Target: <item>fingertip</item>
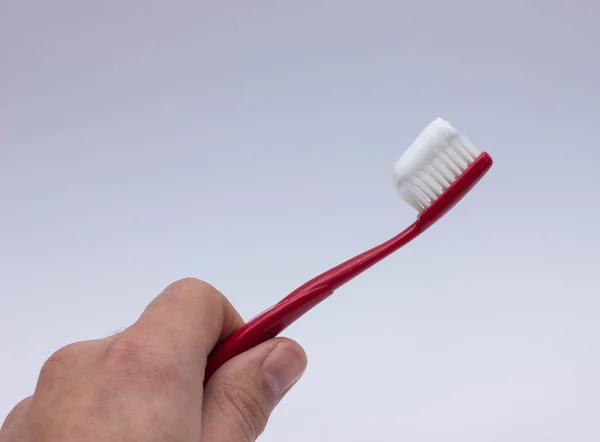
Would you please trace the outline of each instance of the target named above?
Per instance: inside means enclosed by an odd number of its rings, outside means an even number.
[[[297,342],[287,338],[278,338],[273,340],[273,344],[266,355],[262,365],[262,371],[273,392],[276,397],[281,397],[301,378],[305,371],[307,366],[307,356],[305,351]]]
[[[208,440],[219,435],[221,440],[236,441],[240,440],[248,441],[255,440],[265,427],[272,411],[303,374],[307,365],[306,351],[296,342],[287,338],[275,338],[259,345],[231,359],[218,369],[206,384],[204,410],[204,425],[203,436]]]

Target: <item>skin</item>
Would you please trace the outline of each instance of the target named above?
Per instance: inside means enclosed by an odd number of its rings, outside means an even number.
[[[260,345],[234,358],[220,368],[204,387],[204,374],[207,357],[216,344],[242,325],[243,320],[223,295],[207,283],[194,279],[185,279],[172,284],[149,304],[139,319],[125,331],[107,338],[70,344],[54,353],[42,367],[34,394],[17,404],[7,417],[0,431],[0,442],[138,442],[253,442],[264,430],[271,412],[304,372],[306,365],[306,354],[297,343],[280,337]]]

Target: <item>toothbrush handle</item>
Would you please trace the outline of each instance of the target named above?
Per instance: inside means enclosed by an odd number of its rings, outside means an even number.
[[[276,304],[251,320],[231,335],[212,352],[208,359],[205,377],[205,383],[218,368],[230,359],[250,349],[259,344],[275,337],[303,315],[332,294],[335,290],[415,238],[426,229],[429,225],[417,221],[395,237],[361,254],[356,256],[312,279],[295,290]]]

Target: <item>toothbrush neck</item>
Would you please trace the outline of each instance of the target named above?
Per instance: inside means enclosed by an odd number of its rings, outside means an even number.
[[[427,227],[421,222],[417,220],[402,232],[387,241],[360,254],[348,260],[312,279],[295,290],[280,302],[285,302],[291,299],[310,293],[318,293],[317,299],[314,299],[317,303],[331,294],[338,288],[388,256],[421,234]]]

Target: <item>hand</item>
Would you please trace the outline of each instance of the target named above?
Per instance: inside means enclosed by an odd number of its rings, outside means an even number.
[[[243,324],[243,320],[222,294],[206,283],[193,279],[175,282],[150,303],[138,320],[126,330],[108,338],[71,344],[55,352],[42,367],[34,394],[19,403],[7,417],[0,431],[0,442],[126,442],[254,442],[264,429],[272,410],[303,373],[306,366],[306,356],[301,347],[293,341],[278,338],[258,346],[232,359],[218,370],[203,388],[204,374],[207,357],[215,345]]]

